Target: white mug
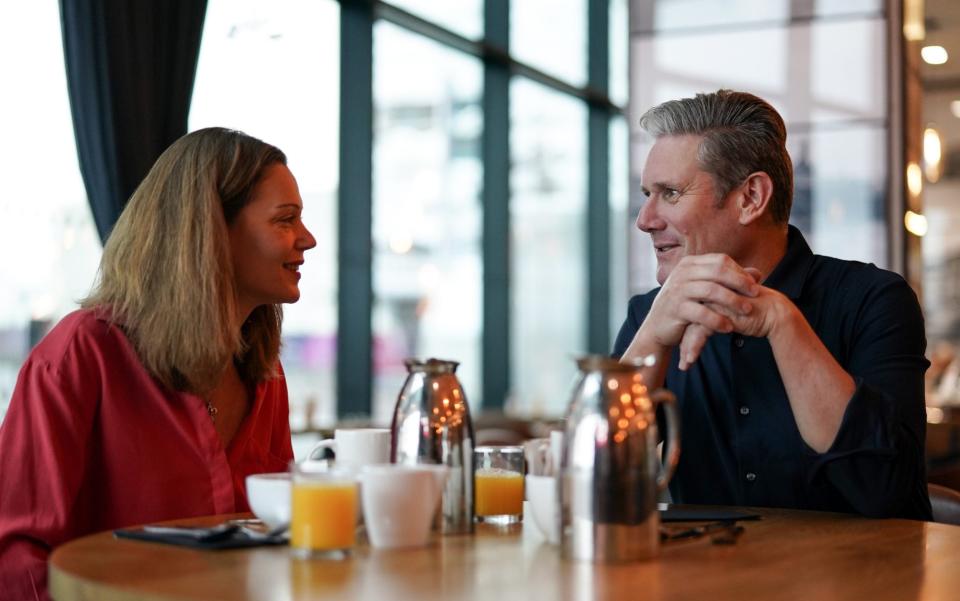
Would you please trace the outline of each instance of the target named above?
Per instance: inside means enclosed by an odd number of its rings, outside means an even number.
[[[433,520],[449,470],[446,466],[393,464],[389,465],[374,465],[363,468],[360,478],[363,491],[361,500],[367,532],[372,546],[380,548],[394,548],[423,546],[427,544]]]
[[[391,439],[391,430],[386,428],[362,428],[358,429],[335,429],[334,438],[322,440],[315,444],[308,455],[309,460],[315,459],[314,455],[323,449],[331,448],[335,452],[337,465],[345,468],[356,470],[368,465],[372,465],[390,463]]]

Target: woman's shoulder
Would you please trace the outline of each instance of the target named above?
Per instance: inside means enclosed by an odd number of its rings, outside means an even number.
[[[59,366],[66,358],[92,358],[103,355],[127,352],[129,345],[121,328],[110,320],[110,313],[100,308],[78,309],[63,317],[43,338],[33,349],[28,360],[39,361]]]

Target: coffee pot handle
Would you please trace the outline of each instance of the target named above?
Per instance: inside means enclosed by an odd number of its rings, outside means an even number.
[[[662,405],[665,412],[667,435],[664,439],[666,450],[662,468],[657,477],[657,485],[659,490],[664,491],[674,474],[678,463],[680,451],[679,417],[677,410],[676,395],[665,389],[659,389],[651,394],[651,400]]]

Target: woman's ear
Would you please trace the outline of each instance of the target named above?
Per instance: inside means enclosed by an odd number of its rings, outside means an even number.
[[[741,225],[747,225],[754,222],[766,213],[772,197],[773,185],[771,178],[767,173],[761,171],[750,174],[741,186],[738,197],[739,221]]]

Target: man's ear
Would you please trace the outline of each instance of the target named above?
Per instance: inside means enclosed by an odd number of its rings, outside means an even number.
[[[739,213],[739,221],[741,225],[747,225],[754,222],[766,213],[772,197],[773,185],[771,178],[767,173],[761,171],[750,174],[740,187],[737,198]]]

